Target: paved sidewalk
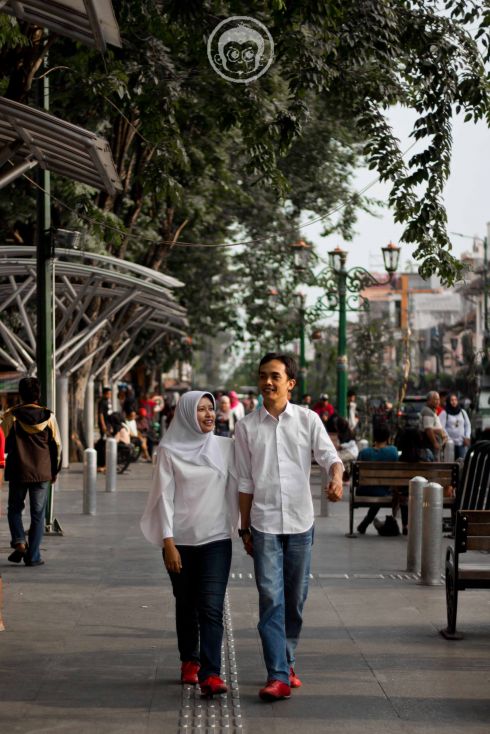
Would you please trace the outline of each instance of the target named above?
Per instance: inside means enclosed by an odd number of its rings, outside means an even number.
[[[143,540],[138,525],[150,482],[151,466],[136,464],[129,475],[120,477],[117,494],[104,493],[104,477],[100,477],[96,517],[82,515],[81,466],[74,466],[62,479],[62,490],[55,495],[56,516],[64,529],[64,537],[46,537],[42,545],[46,566],[30,568],[8,564],[8,533],[5,515],[0,518],[0,571],[3,577],[5,631],[0,633],[0,729],[2,733],[139,734],[243,731],[258,734],[326,732],[330,734],[488,734],[490,727],[490,592],[468,590],[460,595],[459,626],[466,636],[462,642],[446,642],[437,632],[445,623],[445,587],[422,587],[411,574],[405,574],[406,538],[380,538],[373,529],[359,539],[347,539],[348,501],[331,506],[331,517],[317,519],[311,584],[302,639],[298,650],[297,671],[305,684],[285,702],[262,704],[256,695],[265,678],[257,629],[257,598],[250,561],[236,541],[229,588],[225,672],[232,689],[227,697],[211,702],[202,701],[191,687],[180,687],[174,627],[173,599],[159,553]],[[319,510],[319,487],[314,483],[314,495]],[[2,489],[2,504],[5,508],[6,487]]]

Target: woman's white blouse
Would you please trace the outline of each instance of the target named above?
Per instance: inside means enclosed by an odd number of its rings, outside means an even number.
[[[237,482],[230,473],[225,477],[212,467],[192,464],[170,453],[163,447],[159,447],[151,492],[140,524],[143,533],[149,542],[161,547],[164,539],[172,537],[177,545],[186,545],[195,546],[231,537],[237,525],[238,517],[238,493]],[[231,438],[226,448],[230,453],[230,462],[232,459],[233,445]]]

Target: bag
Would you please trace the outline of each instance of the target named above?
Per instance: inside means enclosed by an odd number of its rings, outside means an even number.
[[[385,523],[376,522],[375,526],[380,536],[390,537],[394,537],[400,535],[400,529],[396,520],[392,515],[385,515]]]

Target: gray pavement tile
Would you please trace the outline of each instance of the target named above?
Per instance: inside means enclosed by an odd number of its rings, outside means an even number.
[[[311,582],[302,638],[297,653],[297,670],[305,685],[288,701],[271,705],[260,702],[256,693],[266,679],[257,627],[258,616],[257,591],[249,576],[253,567],[237,540],[231,569],[237,573],[229,588],[245,732],[264,734],[295,732],[341,734],[488,734],[490,717],[490,593],[474,591],[461,593],[458,623],[466,639],[453,644],[442,639],[437,631],[446,624],[445,587],[424,587],[413,580],[391,578],[406,566],[406,538],[382,538],[373,532],[355,540],[347,538],[348,501],[332,506],[329,518],[317,518]],[[129,476],[122,476],[117,494],[105,494],[103,478],[99,478],[96,518],[81,515],[81,473],[78,467],[63,477],[63,490],[55,495],[55,511],[66,533],[63,538],[49,537],[43,543],[46,566],[38,569],[17,568],[7,563],[8,535],[5,517],[0,518],[0,568],[4,584],[4,615],[8,630],[0,635],[0,729],[2,733],[97,734],[171,734],[177,732],[182,691],[178,682],[179,664],[175,638],[173,596],[158,552],[140,537],[138,522],[145,503],[151,468],[137,463]],[[318,512],[319,488],[313,488]]]

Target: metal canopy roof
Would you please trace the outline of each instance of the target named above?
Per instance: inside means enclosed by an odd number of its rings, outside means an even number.
[[[161,274],[139,265],[108,256],[57,248],[55,252],[55,365],[59,372],[70,375],[91,359],[91,375],[96,376],[109,366],[114,377],[123,374],[159,341],[167,333],[186,336],[186,311],[175,300],[172,289],[184,286],[181,282],[165,274]],[[31,372],[35,369],[36,339],[35,317],[36,271],[35,247],[4,246],[0,248],[0,359],[21,372]],[[136,350],[136,338],[143,328],[148,334],[148,340]]]
[[[108,142],[100,136],[42,111],[0,96],[0,167],[9,161],[14,164],[12,168],[7,168],[0,176],[0,189],[38,163],[42,168],[100,189],[114,195],[122,186],[115,168]]]
[[[120,47],[121,43],[117,22],[113,10],[111,0],[0,0],[0,9],[26,22],[45,27],[56,33],[96,47],[103,52],[108,44]]]

